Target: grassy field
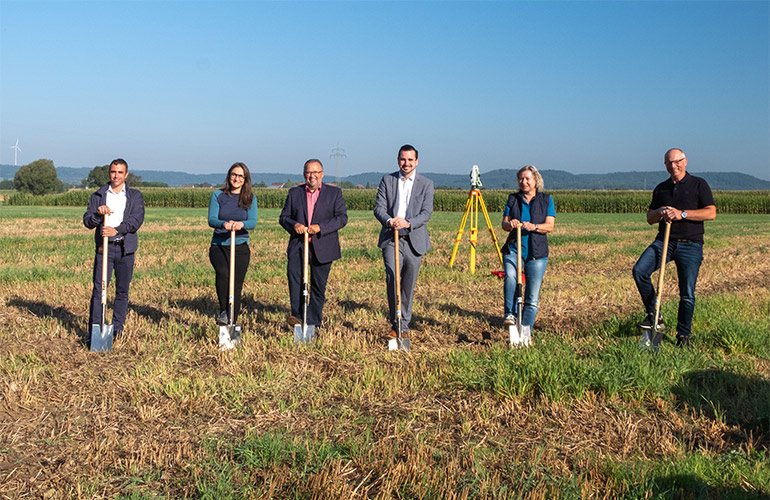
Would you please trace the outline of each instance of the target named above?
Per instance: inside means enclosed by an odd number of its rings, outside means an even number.
[[[502,283],[489,272],[501,268],[482,220],[477,274],[470,275],[467,235],[453,270],[448,265],[461,213],[435,213],[429,227],[434,247],[425,258],[416,290],[411,354],[387,352],[378,335],[387,330],[384,268],[376,241],[379,228],[370,212],[351,212],[349,225],[342,231],[343,259],[333,265],[328,287],[325,324],[314,347],[295,347],[284,321],[289,311],[285,269],[286,234],[277,224],[278,209],[260,210],[258,227],[251,235],[252,260],[244,291],[244,343],[236,352],[218,352],[214,276],[207,257],[210,234],[203,209],[148,209],[140,240],[125,337],[110,354],[89,354],[80,341],[86,329],[94,239],[81,223],[84,207],[0,207],[0,498],[457,498],[758,498],[770,497],[770,221],[766,215],[721,215],[707,226],[705,257],[698,285],[692,350],[681,351],[668,338],[657,355],[638,352],[636,322],[641,319],[640,301],[629,272],[634,262],[656,233],[639,214],[558,214],[531,350],[509,350],[502,324]],[[678,300],[674,265],[667,270],[663,314],[673,324]]]

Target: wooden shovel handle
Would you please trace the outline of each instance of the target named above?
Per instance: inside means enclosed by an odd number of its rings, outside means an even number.
[[[516,229],[517,233],[517,284],[521,285],[523,284],[522,273],[522,252],[521,247],[522,243],[521,226],[520,222]]]
[[[395,275],[395,287],[396,309],[397,309],[399,322],[400,322],[401,304],[400,281],[400,261],[399,238],[399,234],[398,230],[394,230],[394,255],[395,267],[394,271]]]
[[[106,292],[107,284],[107,277],[108,255],[108,247],[109,243],[108,236],[103,236],[102,261],[102,285],[101,304],[106,306],[107,299],[106,301],[107,296]],[[103,227],[107,227],[109,216],[109,214],[104,214],[104,218]]]
[[[304,234],[303,262],[303,284],[307,285],[309,282],[309,237],[308,230],[306,227]]]
[[[666,221],[664,232],[663,247],[659,274],[658,285],[658,301],[656,315],[657,317],[660,307],[660,298],[662,294],[662,289],[664,280],[665,268],[666,263],[669,239],[670,233],[671,223]]]
[[[235,270],[235,229],[231,229],[230,234],[230,248],[229,283],[228,291],[229,301],[230,324],[233,324],[234,308],[234,286],[235,276],[234,278]]]

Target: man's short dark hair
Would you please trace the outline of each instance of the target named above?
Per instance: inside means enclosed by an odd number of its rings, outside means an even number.
[[[309,159],[304,163],[303,170],[307,170],[308,165],[314,163],[318,163],[321,168],[322,172],[324,168],[322,162],[318,159],[312,158],[310,159]]]
[[[419,158],[418,151],[415,147],[409,144],[405,144],[399,149],[398,156],[400,156],[401,152],[409,151],[413,151],[415,154],[415,158],[417,159]]]
[[[110,164],[110,167],[117,165],[124,165],[126,169],[126,171],[128,170],[128,166],[127,161],[121,158],[116,158],[118,159],[114,159]]]

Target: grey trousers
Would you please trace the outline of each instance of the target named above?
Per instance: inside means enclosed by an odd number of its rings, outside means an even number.
[[[402,332],[408,332],[412,314],[412,304],[414,288],[417,278],[422,259],[422,255],[415,253],[407,239],[401,238],[399,242],[399,254],[401,278],[401,307],[402,319],[401,324]],[[386,279],[389,310],[388,319],[393,328],[397,329],[396,316],[395,273],[394,241],[390,240],[382,250],[386,273]]]

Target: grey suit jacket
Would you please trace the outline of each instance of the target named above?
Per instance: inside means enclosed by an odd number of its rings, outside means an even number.
[[[426,253],[431,246],[426,225],[430,219],[433,209],[434,187],[433,182],[416,172],[410,200],[405,217],[412,227],[400,231],[400,235],[409,237],[410,244],[415,252],[420,255]],[[398,208],[398,186],[400,171],[383,176],[379,184],[374,209],[374,215],[382,225],[378,243],[378,248],[384,248],[388,241],[393,240],[393,230],[386,225],[389,219],[396,216]]]

